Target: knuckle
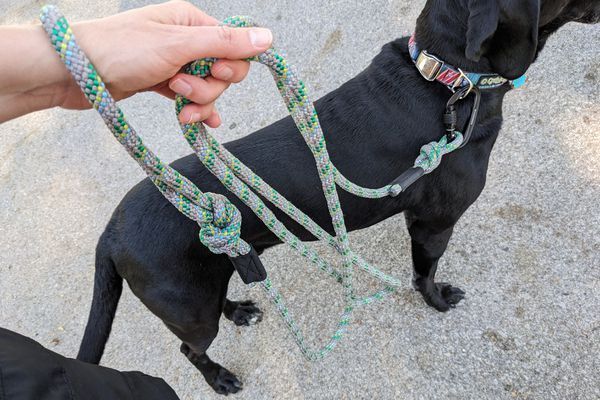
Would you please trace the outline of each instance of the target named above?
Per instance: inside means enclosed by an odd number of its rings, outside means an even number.
[[[202,106],[208,103],[209,101],[204,91],[194,90],[192,95],[190,96],[190,100],[199,106]]]
[[[195,96],[194,102],[195,102],[200,105],[204,105],[209,104],[212,100],[209,95],[209,94],[203,91],[202,91]]]
[[[177,25],[189,26],[192,25],[192,16],[195,8],[192,4],[187,1],[183,0],[171,0],[168,2],[157,5],[157,7],[164,7],[161,14],[166,14],[170,15],[171,22]]]
[[[192,12],[195,8],[194,5],[187,1],[181,0],[172,0],[175,6],[181,10],[182,11],[188,13]]]
[[[217,29],[219,40],[228,45],[232,45],[234,42],[234,29],[229,27],[223,26],[221,26]]]
[[[248,73],[250,66],[248,62],[242,61],[223,61],[218,67],[217,76],[221,71],[223,69],[228,68],[232,71],[230,76],[226,76],[226,83],[238,83],[245,79]]]
[[[192,5],[186,1],[182,0],[171,0],[167,3],[165,3],[169,6],[171,6],[180,8],[184,9],[183,8],[187,9],[188,7]]]
[[[203,120],[204,120],[208,119],[213,113],[214,107],[211,103],[211,105],[208,105],[201,108],[201,115]]]

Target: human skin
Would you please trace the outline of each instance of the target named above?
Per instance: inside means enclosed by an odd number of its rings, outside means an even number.
[[[218,21],[185,1],[173,1],[136,9],[101,19],[72,23],[72,29],[78,43],[99,72],[114,98],[120,100],[144,91],[153,91],[171,98],[179,93],[192,101],[180,114],[181,123],[203,121],[212,128],[220,125],[221,121],[214,102],[232,83],[238,83],[246,77],[250,64],[242,60],[265,51],[273,43],[270,30],[259,28],[232,28],[218,26]],[[0,123],[35,111],[56,107],[71,109],[84,109],[91,107],[53,49],[41,25],[0,26]],[[207,57],[219,58],[212,68],[210,77],[202,78],[181,73],[182,67],[191,61]]]

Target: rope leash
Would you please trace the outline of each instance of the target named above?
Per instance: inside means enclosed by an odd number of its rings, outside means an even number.
[[[183,135],[201,161],[222,183],[254,212],[276,236],[342,285],[344,293],[344,307],[333,334],[323,347],[315,349],[307,344],[302,333],[285,304],[283,298],[273,284],[260,269],[261,265],[252,246],[240,238],[241,216],[239,211],[226,197],[212,193],[204,193],[183,175],[161,161],[142,141],[116,104],[93,65],[77,45],[73,33],[66,20],[54,6],[45,6],[41,13],[41,21],[54,47],[93,107],[97,110],[112,133],[138,163],[165,197],[182,213],[200,225],[200,241],[214,253],[228,255],[244,280],[239,263],[251,270],[246,277],[249,281],[261,281],[260,285],[274,304],[305,357],[313,361],[323,358],[334,349],[348,329],[355,308],[384,298],[403,285],[400,281],[369,264],[351,249],[336,186],[358,196],[374,199],[398,195],[407,187],[406,180],[396,180],[391,184],[378,189],[364,188],[353,183],[341,174],[331,162],[317,114],[304,84],[282,54],[272,48],[251,60],[269,67],[281,95],[296,125],[314,156],[335,232],[332,236],[265,182],[210,135],[202,123],[180,124]],[[259,194],[300,224],[318,239],[326,243],[343,257],[343,267],[339,271],[323,259],[313,247],[303,242],[283,225],[257,195]],[[440,165],[442,156],[459,148],[463,142],[463,135],[456,131],[456,137],[450,143],[445,135],[440,141],[423,146],[412,170],[418,170],[420,175],[431,172]],[[354,293],[353,281],[354,266],[385,283],[385,289],[361,298]],[[201,59],[186,66],[186,73],[202,77],[208,76],[215,59]],[[235,27],[257,26],[246,17],[233,17],[224,21],[224,25]],[[190,100],[178,95],[175,102],[177,115]]]

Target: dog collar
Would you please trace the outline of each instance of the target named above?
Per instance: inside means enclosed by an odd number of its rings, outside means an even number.
[[[526,80],[526,76],[524,75],[514,80],[509,80],[497,74],[484,74],[465,72],[460,69],[446,63],[437,57],[429,53],[425,50],[420,50],[413,34],[409,40],[409,49],[410,55],[417,68],[423,77],[429,81],[437,81],[443,84],[453,91],[469,86],[469,91],[474,87],[485,90],[488,89],[494,89],[508,83],[513,88],[517,88],[523,85]]]

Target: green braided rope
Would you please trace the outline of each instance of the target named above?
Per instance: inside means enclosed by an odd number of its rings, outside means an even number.
[[[400,281],[370,265],[351,249],[336,186],[356,195],[369,198],[380,198],[397,194],[403,189],[396,185],[389,185],[379,189],[364,188],[351,182],[340,173],[331,162],[316,111],[304,84],[282,54],[272,48],[251,60],[269,67],[290,114],[314,156],[336,236],[328,233],[253,172],[209,134],[203,123],[181,124],[183,135],[201,161],[223,184],[252,210],[276,236],[341,284],[344,290],[345,304],[335,331],[327,343],[319,349],[313,349],[308,345],[280,294],[268,278],[260,285],[277,308],[305,357],[310,360],[321,359],[334,349],[347,330],[354,308],[383,299],[401,285]],[[128,123],[93,66],[78,46],[66,20],[53,5],[42,8],[41,19],[53,45],[92,105],[100,114],[117,139],[145,171],[164,196],[185,215],[200,224],[200,239],[213,253],[235,256],[249,253],[251,247],[240,238],[241,220],[239,211],[226,197],[211,193],[202,193],[192,182],[164,163],[144,145],[142,140]],[[318,239],[326,243],[343,257],[343,267],[340,272],[323,259],[313,247],[303,242],[279,221],[258,195],[262,196],[300,224]],[[427,174],[438,166],[443,155],[455,150],[463,141],[462,135],[458,134],[456,140],[447,144],[445,135],[439,142],[433,142],[423,147],[415,165],[423,168]],[[353,292],[353,267],[357,267],[386,284],[383,290],[361,298]],[[215,59],[202,59],[192,63],[185,69],[188,74],[204,77],[209,75]],[[245,17],[233,17],[225,20],[224,25],[235,27],[250,27],[256,25]],[[177,115],[190,100],[178,95],[175,103]]]

